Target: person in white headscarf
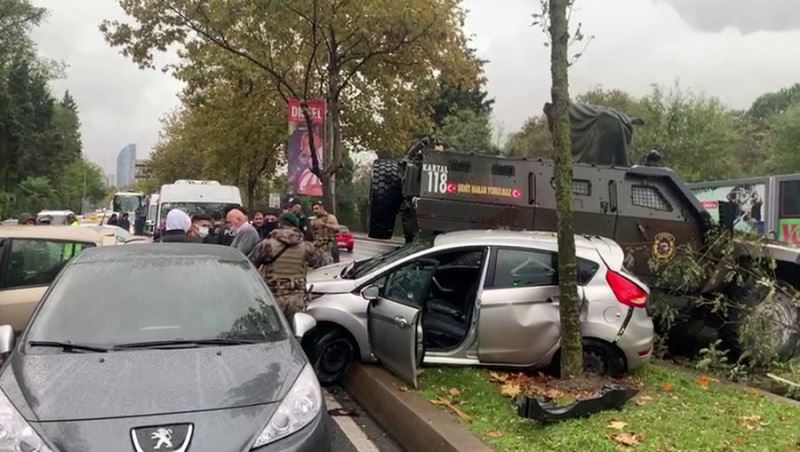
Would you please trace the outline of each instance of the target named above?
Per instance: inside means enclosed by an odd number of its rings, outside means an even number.
[[[188,235],[188,232],[191,228],[191,218],[183,211],[179,209],[173,209],[168,212],[166,220],[165,229],[161,236],[160,241],[164,243],[172,242],[175,243],[199,243],[199,240],[195,237]]]

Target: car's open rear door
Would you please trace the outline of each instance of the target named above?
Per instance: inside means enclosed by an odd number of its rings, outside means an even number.
[[[422,304],[427,295],[433,273],[437,263],[425,260],[418,260],[408,264],[388,275],[380,296],[370,302],[368,309],[368,327],[372,351],[382,364],[416,389],[417,364],[422,362],[424,352],[421,320]]]

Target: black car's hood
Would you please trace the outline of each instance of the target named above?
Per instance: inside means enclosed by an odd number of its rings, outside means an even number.
[[[0,376],[0,386],[26,419],[44,421],[81,420],[176,413],[248,406],[280,401],[306,363],[305,357],[291,340],[273,343],[236,346],[162,350],[144,350],[95,353],[14,354]]]

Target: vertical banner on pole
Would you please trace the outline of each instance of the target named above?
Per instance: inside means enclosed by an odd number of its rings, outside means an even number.
[[[288,105],[289,138],[288,145],[288,182],[290,190],[295,194],[311,196],[322,196],[322,181],[312,173],[312,160],[308,134],[313,133],[317,157],[321,168],[323,168],[323,150],[325,143],[325,100],[311,100],[307,101],[312,117],[312,124],[311,131],[308,130],[299,99],[290,99]]]

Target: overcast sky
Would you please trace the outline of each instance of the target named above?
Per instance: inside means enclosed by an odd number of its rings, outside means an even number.
[[[671,85],[678,79],[682,87],[716,97],[734,108],[745,108],[759,95],[800,81],[800,0],[580,0],[572,22],[582,22],[584,34],[595,36],[584,55],[570,70],[572,95],[597,87],[618,88],[637,95],[647,94],[652,83]],[[97,27],[102,20],[125,17],[116,2],[111,0],[33,0],[51,11],[48,21],[33,33],[41,54],[68,64],[67,78],[51,83],[58,96],[67,88],[76,97],[80,110],[85,153],[109,173],[114,173],[116,154],[127,143],[137,143],[139,156],[146,155],[158,139],[161,117],[176,106],[179,83],[159,71],[143,71],[105,43]],[[495,122],[506,133],[513,132],[531,115],[538,114],[549,97],[549,50],[543,46],[544,33],[531,25],[539,0],[464,0],[469,12],[466,27],[480,56],[489,61],[486,67],[489,94],[495,98]]]

